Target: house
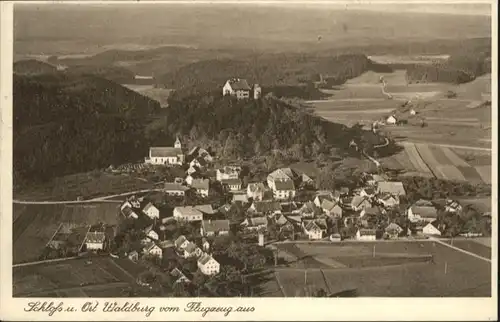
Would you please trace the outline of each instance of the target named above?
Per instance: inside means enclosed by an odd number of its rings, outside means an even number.
[[[248,198],[247,194],[243,193],[235,193],[233,194],[232,203],[239,202],[241,202],[245,204],[246,203],[248,202]]]
[[[175,268],[171,271],[170,270],[170,274],[174,279],[174,284],[181,283],[190,283],[192,279],[193,276],[192,275],[189,271],[183,269]]]
[[[207,179],[194,179],[191,184],[191,187],[199,194],[204,197],[208,197],[209,191],[209,180]]]
[[[242,186],[242,181],[239,179],[223,179],[220,181],[223,187],[224,187],[230,191],[237,191],[241,190]]]
[[[319,208],[321,208],[321,206],[323,202],[323,200],[334,201],[335,201],[335,199],[332,193],[328,191],[321,191],[316,194],[316,196],[313,201],[315,205]],[[340,199],[340,196],[339,197]]]
[[[397,119],[395,115],[392,115],[388,117],[387,118],[385,122],[386,124],[393,125],[397,123]]]
[[[388,193],[382,193],[384,194],[380,194],[377,199],[379,203],[383,204],[385,208],[391,208],[396,206],[399,205],[400,201],[398,196]]]
[[[181,235],[175,240],[174,245],[177,249],[182,250],[184,250],[186,246],[187,246],[189,242],[184,235]]]
[[[188,222],[199,221],[203,220],[203,213],[197,209],[191,206],[186,206],[182,207],[175,207],[173,213],[174,218],[178,220],[186,221]]]
[[[139,217],[138,213],[132,209],[133,208],[127,206],[121,210],[121,213],[127,218],[138,219]]]
[[[203,220],[201,226],[200,231],[202,236],[208,236],[225,235],[229,234],[230,226],[229,220],[213,220],[209,219],[211,220]]]
[[[192,175],[194,173],[200,172],[200,169],[198,167],[194,166],[190,166],[186,172],[188,175]]]
[[[367,184],[372,186],[376,186],[379,182],[387,181],[389,179],[386,175],[372,174],[367,174],[365,178]]]
[[[339,198],[344,197],[349,195],[350,191],[351,190],[347,187],[341,187],[339,191]]]
[[[263,230],[267,229],[268,224],[268,220],[267,217],[263,216],[264,217],[256,217],[246,218],[241,224],[241,226],[247,230],[254,231]]]
[[[205,253],[198,259],[197,263],[198,267],[203,274],[206,275],[215,275],[219,273],[220,269],[220,264],[210,255],[206,253]]]
[[[435,220],[434,222],[430,223],[423,227],[422,231],[424,235],[437,236],[441,236],[441,232],[438,228]]]
[[[275,223],[279,228],[280,233],[289,233],[293,234],[295,232],[296,228],[296,222],[293,220],[288,219],[286,216],[282,215],[280,215],[278,219],[277,219]]]
[[[185,258],[199,257],[202,255],[202,251],[201,250],[196,244],[192,242],[188,242],[188,243],[184,249],[183,250],[182,256]]]
[[[184,155],[182,149],[182,145],[178,137],[177,137],[173,147],[150,147],[149,152],[149,157],[145,157],[145,163],[149,164],[160,165],[182,165],[184,162]]]
[[[386,213],[385,209],[382,208],[378,206],[372,206],[374,207],[369,207],[365,208],[360,211],[360,216],[361,218],[367,216],[378,216]]]
[[[132,261],[135,262],[137,262],[139,258],[139,255],[137,251],[134,250],[130,252],[127,257]]]
[[[376,240],[376,230],[372,229],[358,229],[356,233],[356,240],[369,241]]]
[[[394,239],[399,237],[399,236],[403,231],[403,230],[398,224],[394,223],[390,223],[385,229],[385,232],[389,238]]]
[[[144,207],[142,211],[143,211],[144,215],[145,213],[149,218],[154,219],[159,219],[159,209],[156,207],[150,202],[148,202]]]
[[[205,204],[201,205],[195,205],[194,208],[202,213],[202,214],[207,215],[214,215],[216,212],[213,208],[211,204]]]
[[[356,211],[371,207],[372,205],[370,201],[367,197],[358,196],[354,196],[351,201],[351,209],[355,211]]]
[[[331,234],[329,238],[331,240],[329,241],[336,242],[340,242],[341,240],[341,235],[338,233],[335,233]]]
[[[342,216],[343,211],[338,202],[327,200],[329,199],[324,199],[321,205],[321,208],[324,213],[335,218],[341,218]]]
[[[159,234],[154,230],[152,229],[148,231],[146,235],[149,238],[154,241],[158,241],[159,239]]]
[[[217,169],[216,172],[216,180],[219,181],[230,179],[239,179],[241,171],[241,167],[237,166],[225,166],[225,167]]]
[[[302,218],[314,218],[316,214],[316,207],[314,203],[315,202],[307,202],[302,205],[298,212]]]
[[[192,159],[189,164],[190,167],[201,169],[205,168],[208,164],[208,160],[207,162],[206,159],[201,157],[195,157],[197,158]]]
[[[210,244],[206,238],[202,238],[202,248],[204,252],[208,252],[210,249]]]
[[[410,222],[415,223],[419,222],[424,221],[429,223],[434,221],[438,218],[437,210],[432,204],[425,206],[426,205],[422,206],[415,205],[418,203],[415,203],[415,204],[407,209],[407,215]]]
[[[234,96],[238,99],[246,99],[250,98],[250,94],[252,90],[248,83],[246,79],[234,78],[227,80],[223,88],[223,96]],[[260,87],[258,87],[257,90],[260,90]],[[256,93],[253,94],[254,98]]]
[[[129,208],[136,209],[140,209],[141,205],[140,206],[140,201],[135,197],[129,197],[131,198],[127,198],[120,206],[120,210],[122,210],[128,207]]]
[[[462,211],[462,207],[458,201],[454,200],[446,200],[444,210],[449,213],[458,213]]]
[[[194,172],[194,173],[187,175],[184,181],[185,181],[187,185],[192,186],[194,180],[204,179],[203,175],[202,175],[198,172]]]
[[[166,194],[170,196],[185,196],[185,192],[190,189],[189,188],[180,184],[176,183],[165,183],[164,186],[163,190],[165,193]]]
[[[105,243],[106,237],[104,232],[87,232],[85,239],[85,243],[88,250],[100,250],[104,249],[104,245]]]
[[[317,240],[322,239],[326,235],[327,229],[326,221],[322,220],[311,220],[303,223],[304,232],[306,233],[310,240]]]
[[[151,242],[146,245],[145,246],[143,249],[144,254],[145,254],[156,257],[162,258],[163,252],[161,248],[155,243],[153,242]]]
[[[292,180],[279,180],[274,182],[274,187],[273,191],[275,199],[291,199],[295,197],[296,192],[294,184]]]
[[[402,182],[384,181],[383,182],[379,182],[377,185],[377,194],[381,194],[388,193],[397,196],[402,196],[406,195],[406,192],[404,186]]]
[[[280,203],[275,201],[269,200],[271,201],[254,201],[250,207],[248,212],[252,212],[258,214],[269,215],[271,216],[282,213],[282,207]]]
[[[265,199],[268,190],[264,184],[259,182],[260,183],[252,183],[248,184],[247,189],[247,194],[248,198],[252,198],[255,201],[261,201]]]
[[[360,188],[359,195],[362,197],[371,198],[375,196],[376,192],[375,188],[373,187],[366,187],[361,189]]]

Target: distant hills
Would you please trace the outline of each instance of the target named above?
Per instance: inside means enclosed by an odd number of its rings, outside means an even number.
[[[24,60],[18,61],[13,64],[13,70],[15,74],[22,75],[35,75],[42,74],[58,72],[56,66],[37,60],[32,59],[30,60]]]

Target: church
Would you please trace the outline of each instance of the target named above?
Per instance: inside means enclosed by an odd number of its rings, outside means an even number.
[[[177,137],[173,147],[150,147],[149,152],[149,156],[145,158],[145,164],[164,165],[180,165],[184,164],[185,156],[183,152],[182,145],[179,138]]]

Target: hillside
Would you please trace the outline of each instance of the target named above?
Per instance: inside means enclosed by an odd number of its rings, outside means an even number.
[[[33,181],[43,180],[58,176],[138,159],[143,156],[148,147],[141,133],[150,114],[160,107],[158,103],[112,82],[95,76],[69,73],[30,76],[14,75],[13,84],[14,101],[13,108],[14,120],[14,173],[16,185],[26,180]]]
[[[298,86],[320,81],[322,77],[326,83],[335,84],[341,84],[348,79],[361,75],[365,71],[373,69],[379,70],[384,67],[373,63],[364,54],[348,54],[332,56],[319,56],[288,53],[289,54],[277,54],[261,56],[255,56],[251,58],[238,60],[228,59],[221,59],[201,61],[181,67],[174,72],[163,75],[158,81],[168,88],[173,88],[180,92],[192,94],[198,92],[210,91],[221,87],[227,79],[234,77],[246,78],[251,83],[258,83],[263,86],[265,91],[272,91],[273,86]]]
[[[24,60],[18,61],[13,64],[13,73],[21,75],[33,75],[49,73],[53,73],[57,71],[56,67],[50,64],[41,61],[30,59],[32,60]]]

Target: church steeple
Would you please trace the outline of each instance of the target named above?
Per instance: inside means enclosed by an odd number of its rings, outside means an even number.
[[[177,135],[176,140],[174,144],[174,147],[177,148],[181,149],[182,147],[182,145],[178,136]]]

